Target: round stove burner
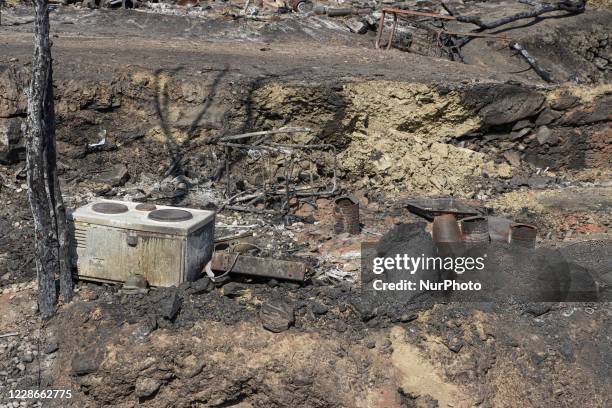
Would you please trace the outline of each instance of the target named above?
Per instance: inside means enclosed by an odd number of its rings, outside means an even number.
[[[157,208],[155,204],[147,203],[143,203],[136,205],[135,209],[141,211],[152,211],[157,209],[155,208]]]
[[[159,210],[154,210],[148,214],[148,218],[158,221],[169,222],[174,222],[185,221],[194,217],[189,211],[178,209],[161,209]]]
[[[123,204],[118,203],[106,202],[97,203],[92,206],[92,209],[94,212],[106,214],[118,214],[127,212],[129,210],[127,206]]]

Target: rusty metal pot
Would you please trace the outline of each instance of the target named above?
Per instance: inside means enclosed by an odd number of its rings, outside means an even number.
[[[432,235],[434,243],[455,243],[462,242],[461,234],[457,220],[455,216],[451,214],[447,214],[434,217],[432,229]]]
[[[510,225],[510,244],[528,248],[534,248],[535,246],[537,234],[537,227],[533,225],[529,224],[519,223],[514,223]]]
[[[341,197],[335,200],[334,213],[334,232],[338,234],[346,232],[352,235],[359,234],[360,230],[359,223],[359,204],[347,197]]]
[[[473,245],[488,244],[490,240],[488,221],[486,217],[482,216],[473,216],[462,219],[461,223],[463,240],[466,244]]]

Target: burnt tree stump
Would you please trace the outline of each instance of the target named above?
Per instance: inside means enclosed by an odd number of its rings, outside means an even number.
[[[53,90],[52,66],[48,0],[34,0],[35,11],[34,38],[34,51],[32,63],[32,76],[27,93],[28,103],[27,131],[25,136],[28,196],[33,216],[35,235],[35,253],[39,291],[38,298],[40,313],[46,317],[51,316],[55,311],[57,296],[55,285],[55,274],[59,271],[61,292],[65,301],[71,301],[73,286],[68,250],[69,239],[65,211],[57,174],[57,160],[55,136],[55,122]]]

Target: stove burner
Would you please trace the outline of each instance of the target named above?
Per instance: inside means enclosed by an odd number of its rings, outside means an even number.
[[[91,207],[94,212],[106,214],[119,214],[127,212],[129,210],[127,206],[123,204],[118,203],[106,202],[96,203]]]
[[[157,209],[156,205],[155,204],[147,203],[142,203],[137,205],[136,205],[135,209],[141,211],[152,211]]]
[[[161,209],[159,210],[154,210],[148,214],[148,218],[158,221],[167,222],[174,222],[185,221],[194,217],[190,212],[184,210],[178,209]]]

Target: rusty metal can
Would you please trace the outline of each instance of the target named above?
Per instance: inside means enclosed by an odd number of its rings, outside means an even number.
[[[352,235],[359,234],[360,230],[359,222],[359,204],[347,197],[341,197],[335,200],[334,213],[334,232],[338,234],[346,232]]]
[[[432,238],[435,243],[455,243],[462,242],[462,239],[456,217],[451,214],[446,214],[434,217],[432,229]]]
[[[510,243],[519,246],[529,248],[534,248],[535,246],[537,234],[537,227],[533,225],[529,224],[519,223],[514,223],[510,225]]]
[[[488,222],[487,218],[483,216],[473,216],[471,217],[467,217],[461,220],[462,233],[463,241],[471,245],[488,244],[490,240]]]

